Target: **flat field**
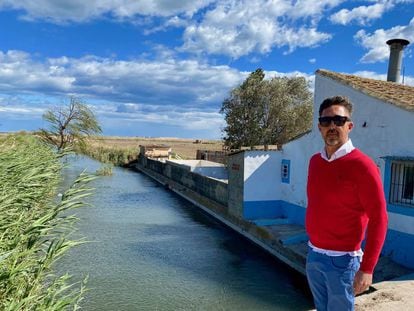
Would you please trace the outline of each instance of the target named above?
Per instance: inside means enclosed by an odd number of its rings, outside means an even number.
[[[96,136],[88,139],[88,143],[93,147],[98,147],[98,146],[123,150],[130,149],[128,150],[134,149],[139,153],[139,145],[166,145],[171,147],[173,152],[177,154],[184,159],[195,159],[197,150],[222,151],[223,149],[223,142],[219,140],[186,139],[170,137],[137,137],[115,136]],[[17,133],[10,133],[0,132],[0,141],[8,136],[8,135]]]
[[[131,149],[136,148],[137,152],[139,151],[139,145],[166,145],[171,147],[173,152],[177,154],[184,159],[195,159],[197,150],[202,150],[219,151],[223,150],[223,142],[219,140],[207,140],[187,139],[163,137],[154,138],[140,137],[103,136],[97,136],[89,139],[89,145],[107,147],[118,149]]]

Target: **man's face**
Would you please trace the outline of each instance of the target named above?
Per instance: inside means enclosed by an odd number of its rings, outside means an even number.
[[[343,126],[335,125],[334,122],[330,122],[329,126],[324,127],[319,122],[318,127],[325,142],[326,146],[337,149],[347,142],[349,137],[349,133],[353,127],[353,123],[350,121],[346,121]],[[345,107],[338,105],[334,105],[327,108],[322,111],[321,117],[332,117],[337,116],[350,117],[349,113]]]

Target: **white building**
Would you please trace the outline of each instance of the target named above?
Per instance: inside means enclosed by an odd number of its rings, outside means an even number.
[[[387,202],[389,225],[386,242],[382,252],[397,262],[414,269],[414,195],[414,87],[406,86],[393,82],[381,81],[322,70],[316,71],[314,106],[314,118],[312,131],[287,144],[279,151],[245,151],[230,155],[228,164],[229,176],[229,212],[237,216],[254,221],[266,219],[278,222],[289,222],[303,225],[306,205],[306,189],[308,161],[311,156],[322,149],[323,143],[317,125],[319,105],[325,98],[337,95],[343,95],[349,97],[354,106],[353,122],[354,127],[350,135],[354,145],[372,158],[380,169],[382,175]]]

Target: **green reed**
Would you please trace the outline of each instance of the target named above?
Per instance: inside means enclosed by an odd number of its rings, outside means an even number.
[[[113,164],[103,164],[96,172],[95,174],[99,176],[111,176],[113,173]]]
[[[76,153],[77,152],[87,155],[94,159],[103,163],[110,163],[116,166],[125,166],[134,161],[137,160],[138,152],[136,148],[120,148],[96,146],[91,145],[87,145],[81,149],[76,149]]]
[[[82,199],[91,193],[91,189],[85,185],[95,177],[82,173],[73,184],[60,198],[56,195],[61,179],[60,175],[62,167],[61,162],[55,153],[48,147],[32,136],[24,135],[14,135],[0,141],[0,310],[77,310],[85,289],[85,283],[70,284],[70,275],[56,276],[53,272],[53,265],[67,250],[80,242],[68,240],[68,235],[73,228],[76,218],[61,212],[83,206]]]

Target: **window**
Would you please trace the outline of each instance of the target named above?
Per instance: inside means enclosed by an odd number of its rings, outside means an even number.
[[[290,160],[283,159],[282,161],[281,168],[281,177],[282,183],[290,183]]]
[[[412,206],[414,207],[414,161],[396,161],[391,163],[391,183],[389,199],[390,197],[390,203],[400,204]]]

